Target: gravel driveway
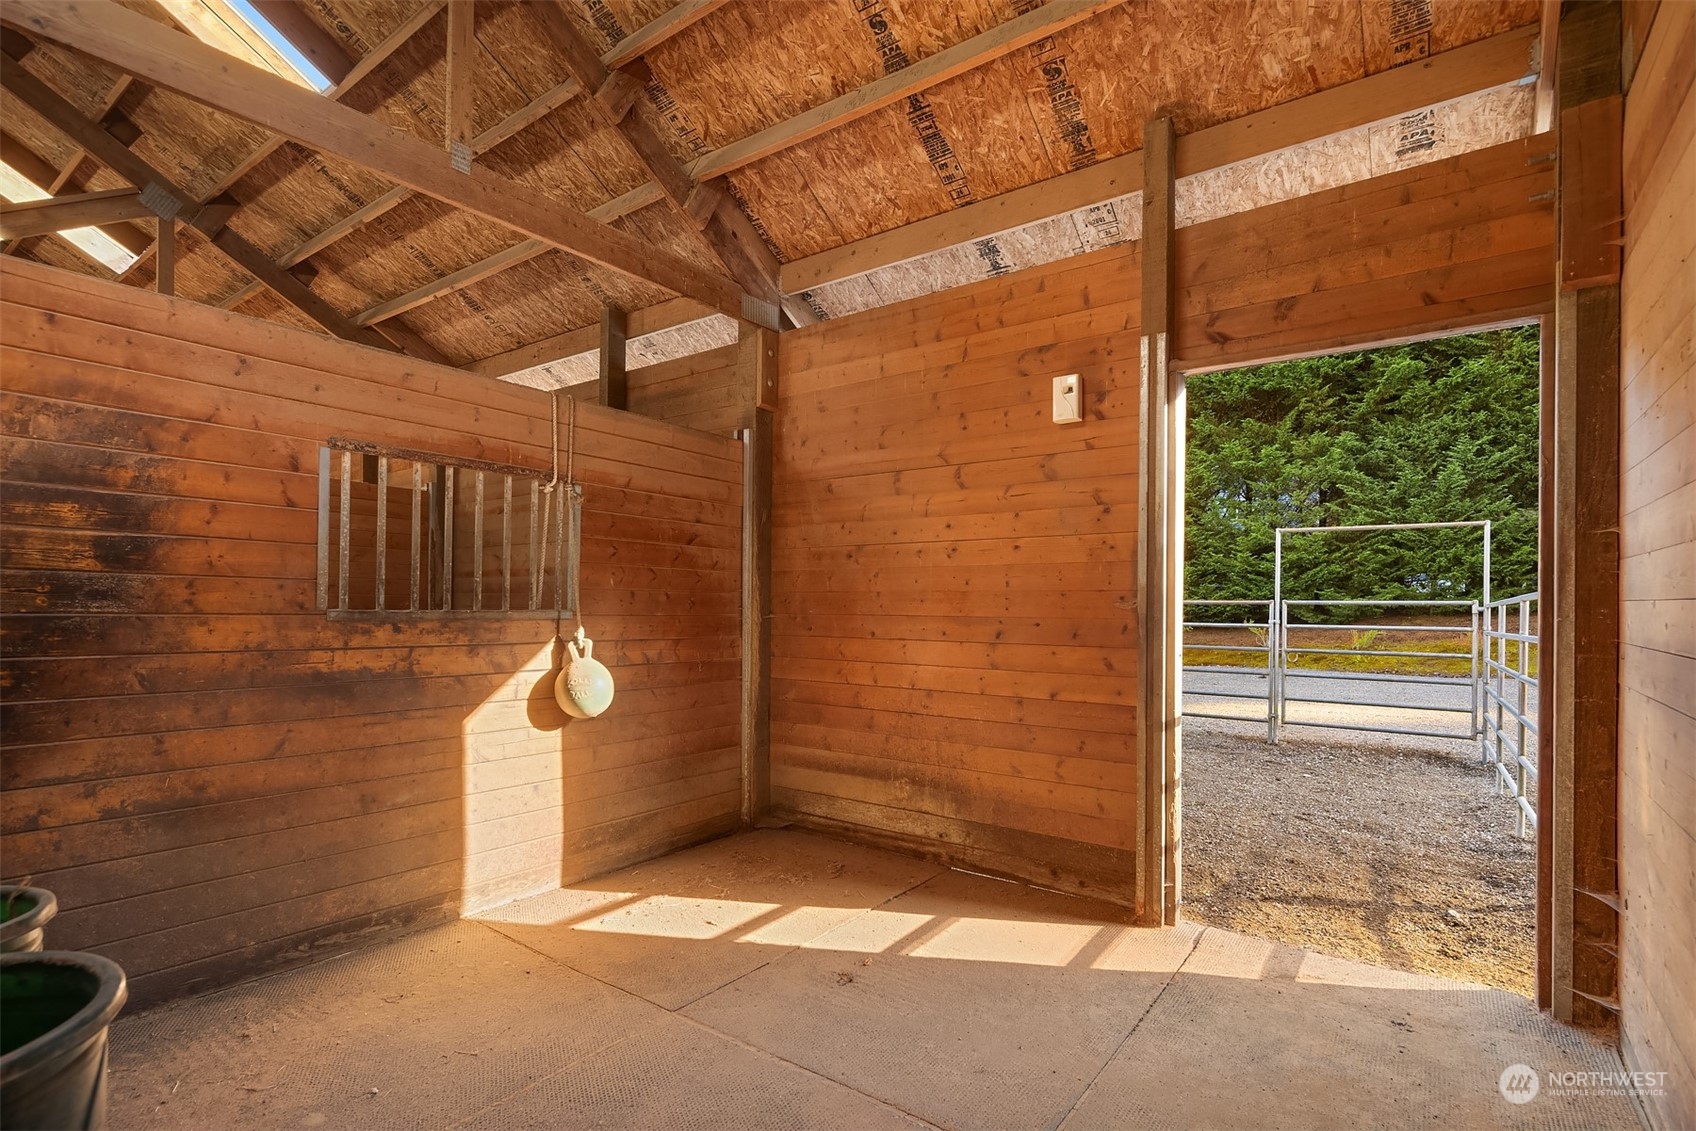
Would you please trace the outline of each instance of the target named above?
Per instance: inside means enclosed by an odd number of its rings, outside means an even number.
[[[1449,739],[1287,726],[1278,746],[1267,745],[1263,698],[1257,703],[1186,695],[1186,708],[1243,714],[1243,723],[1187,717],[1184,726],[1183,821],[1184,915],[1190,919],[1337,955],[1530,993],[1533,966],[1535,849],[1515,833],[1515,803],[1494,790],[1492,769],[1479,763],[1477,740],[1466,735],[1468,716],[1417,710],[1421,707],[1466,704],[1466,687],[1372,683],[1315,675],[1292,678],[1291,693],[1407,704],[1409,709],[1291,703],[1288,717],[1405,727],[1409,719],[1462,732]],[[1265,677],[1226,670],[1187,675],[1185,688],[1230,689],[1264,697]]]

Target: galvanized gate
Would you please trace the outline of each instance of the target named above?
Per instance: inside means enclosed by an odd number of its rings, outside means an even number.
[[[1273,600],[1185,600],[1185,716],[1265,723],[1268,743],[1277,744],[1285,727],[1373,732],[1478,743],[1481,761],[1496,767],[1496,784],[1517,799],[1520,833],[1535,827],[1536,725],[1535,631],[1531,617],[1537,594],[1490,600],[1491,525],[1490,521],[1281,528],[1276,531]],[[1482,535],[1484,577],[1480,599],[1342,600],[1284,598],[1283,537],[1287,534],[1347,533],[1475,527]],[[1455,623],[1310,623],[1303,610],[1392,609],[1412,620],[1424,613],[1452,613]],[[1464,646],[1454,650],[1394,646],[1411,634],[1457,636]],[[1303,663],[1304,657],[1335,657],[1364,661],[1362,671],[1324,670]],[[1423,661],[1429,669],[1452,663],[1454,673],[1397,671],[1408,660]],[[1224,654],[1220,664],[1188,663],[1189,655],[1197,650]],[[1191,643],[1190,632],[1208,631],[1213,640]],[[1200,615],[1206,609],[1232,610],[1212,620]],[[1191,696],[1203,702],[1190,709]],[[1347,634],[1346,647],[1335,638]]]

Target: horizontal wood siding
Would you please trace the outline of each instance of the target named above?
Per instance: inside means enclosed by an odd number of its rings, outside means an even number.
[[[550,455],[548,395],[10,259],[2,265],[4,492],[0,499],[5,760],[0,765],[4,872],[55,890],[62,912],[50,928],[53,947],[94,949],[122,962],[142,1003],[244,977],[405,923],[477,909],[724,832],[738,819],[741,447],[730,440],[588,405],[579,410],[576,469],[584,488],[583,619],[619,684],[614,708],[599,720],[567,723],[551,697],[553,617],[464,620],[329,619],[315,608],[318,447],[331,434],[548,471]]]
[[[1622,407],[1622,630],[1620,730],[1620,868],[1624,905],[1620,984],[1623,1043],[1632,1068],[1669,1073],[1664,1094],[1644,1098],[1657,1128],[1696,1127],[1696,394],[1696,96],[1696,8],[1682,3],[1659,4],[1627,98],[1624,141],[1625,251],[1621,289]]]
[[[1186,369],[1213,369],[1456,330],[1547,313],[1553,306],[1554,225],[1552,135],[1540,135],[1178,230],[1175,236],[1177,282],[1175,355]]]
[[[632,370],[628,374],[628,405],[632,411],[680,425],[726,436],[751,424],[753,408],[753,388],[740,377],[737,365],[739,345],[731,345]]]
[[[1134,245],[782,335],[774,459],[772,779],[777,812],[996,870],[1131,901],[1136,824],[1134,579],[1138,379],[1138,261]],[[1081,372],[1087,422],[1063,427],[1050,422],[1051,377]]]

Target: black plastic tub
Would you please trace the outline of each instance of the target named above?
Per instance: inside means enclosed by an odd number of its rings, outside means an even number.
[[[44,889],[11,885],[0,885],[0,953],[43,950],[43,927],[56,913],[56,899],[52,893]]]
[[[101,1128],[105,1121],[108,1029],[128,997],[125,975],[115,962],[86,952],[0,953],[0,1126],[12,1131]]]

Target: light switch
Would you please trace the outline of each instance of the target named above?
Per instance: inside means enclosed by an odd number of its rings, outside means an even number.
[[[1081,377],[1077,374],[1071,374],[1053,378],[1053,421],[1058,424],[1082,422],[1081,403]]]

